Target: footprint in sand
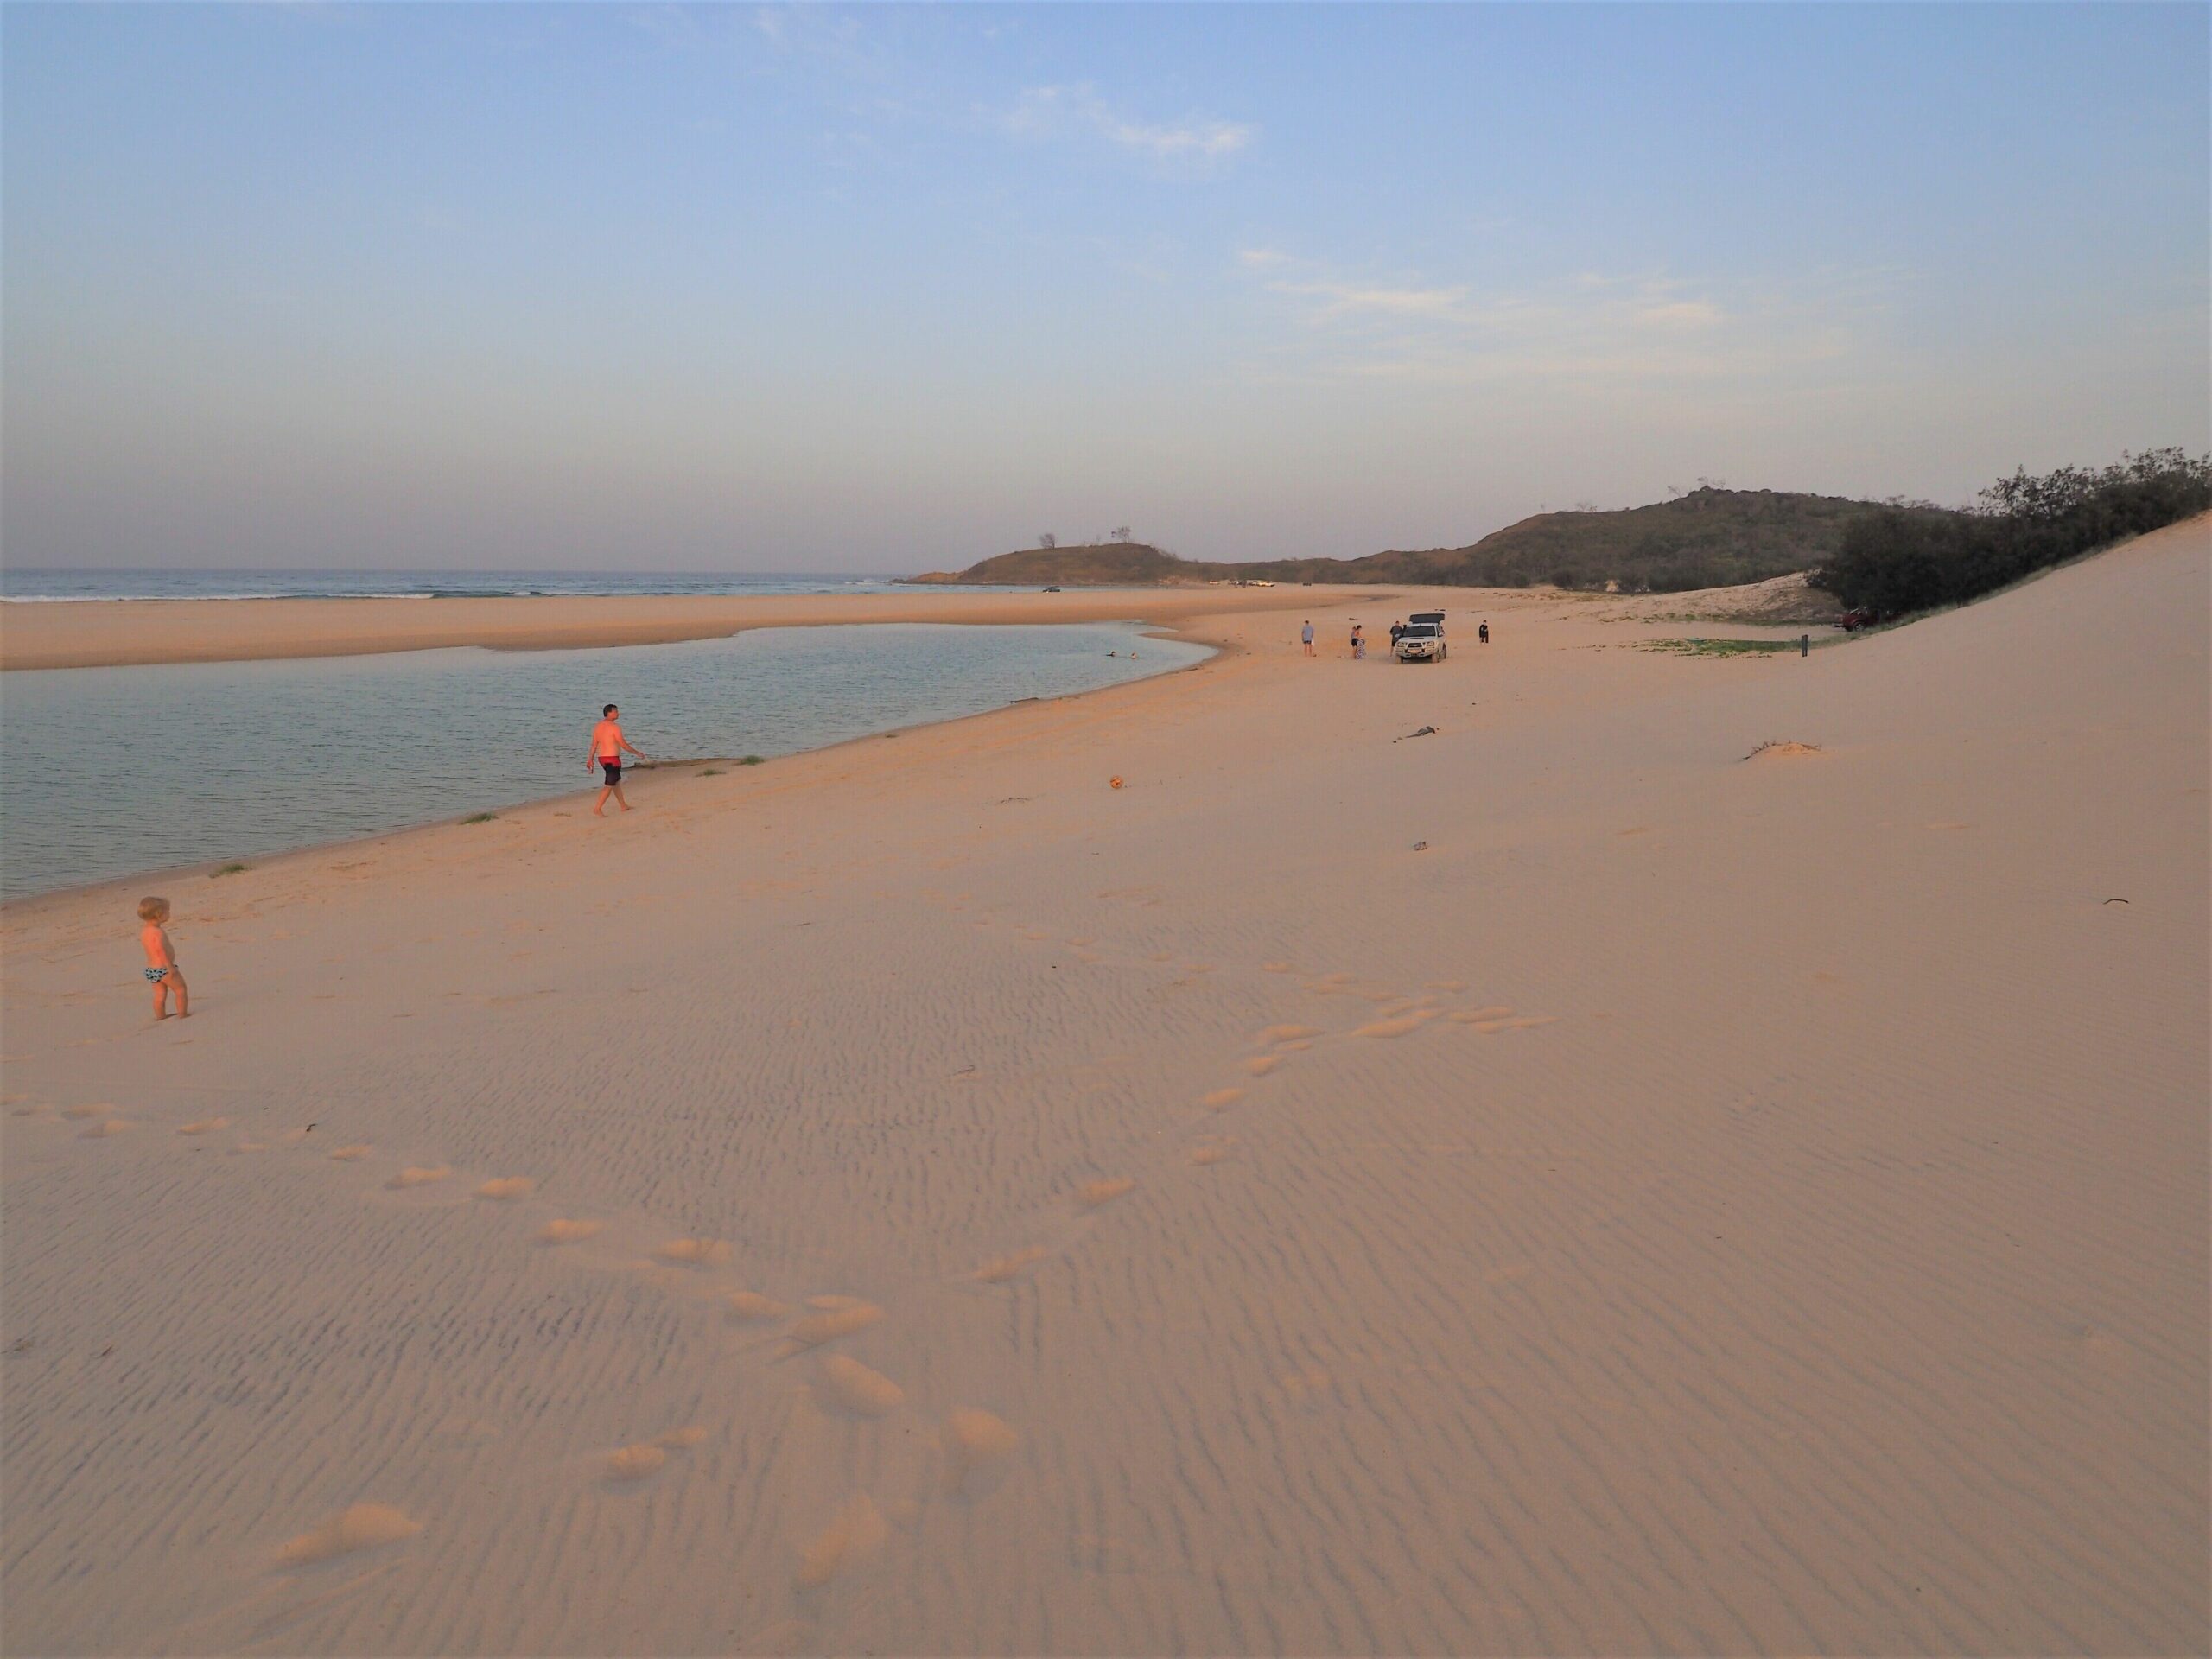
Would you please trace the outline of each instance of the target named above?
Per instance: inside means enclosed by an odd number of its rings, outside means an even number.
[[[388,1180],[385,1185],[389,1189],[404,1190],[442,1181],[449,1178],[453,1172],[448,1166],[405,1166]]]
[[[796,1321],[787,1334],[788,1341],[798,1349],[819,1346],[878,1323],[884,1316],[882,1308],[864,1301],[813,1314]]]
[[[1433,1011],[1417,1010],[1395,1017],[1379,1019],[1357,1028],[1356,1035],[1372,1038],[1395,1038],[1402,1036],[1418,1029],[1433,1017]]]
[[[1031,1246],[986,1262],[976,1270],[972,1276],[979,1282],[997,1283],[1011,1280],[1051,1253],[1046,1246]]]
[[[1192,1148],[1188,1154],[1190,1163],[1202,1166],[1213,1165],[1226,1160],[1232,1155],[1236,1142],[1230,1140],[1224,1141],[1205,1143]]]
[[[887,1535],[887,1526],[872,1499],[863,1492],[849,1499],[827,1528],[804,1548],[795,1579],[798,1588],[807,1589],[826,1584],[836,1575],[861,1563],[880,1548]]]
[[[1261,964],[1262,971],[1275,974],[1289,974],[1296,971],[1294,965],[1287,961],[1268,961]]]
[[[1273,1071],[1280,1063],[1279,1057],[1270,1055],[1249,1057],[1243,1062],[1243,1069],[1254,1077],[1262,1077]]]
[[[949,1414],[939,1434],[944,1458],[942,1485],[947,1496],[959,1496],[982,1487],[995,1485],[1005,1463],[1019,1444],[1019,1433],[995,1414],[979,1408],[963,1408]]]
[[[548,1223],[537,1235],[537,1242],[542,1245],[555,1246],[581,1242],[597,1236],[604,1229],[604,1222],[587,1219],[556,1219]]]
[[[14,1106],[10,1116],[19,1118],[39,1118],[50,1117],[56,1115],[51,1106],[41,1103]]]
[[[602,1468],[603,1478],[610,1482],[630,1483],[648,1478],[664,1467],[667,1459],[666,1451],[659,1446],[642,1443],[624,1447],[608,1455]]]
[[[1446,1018],[1455,1022],[1478,1025],[1497,1020],[1511,1018],[1516,1011],[1509,1005],[1494,1005],[1471,1010],[1460,1010],[1451,1013]]]
[[[706,1267],[725,1264],[730,1258],[730,1247],[725,1241],[700,1238],[679,1238],[666,1242],[654,1250],[654,1256],[663,1262],[688,1266]]]
[[[1086,1211],[1095,1210],[1116,1200],[1135,1189],[1137,1182],[1128,1178],[1114,1178],[1091,1181],[1080,1185],[1073,1194],[1077,1205]]]
[[[331,1153],[328,1157],[334,1161],[358,1161],[368,1156],[372,1149],[369,1144],[362,1143],[340,1147]]]
[[[64,1109],[64,1115],[69,1117],[79,1119],[106,1117],[117,1109],[112,1103],[100,1103],[73,1105]]]
[[[1508,1030],[1528,1029],[1552,1023],[1556,1020],[1556,1016],[1516,1016],[1474,1023],[1473,1029],[1479,1034],[1488,1035]]]
[[[785,1317],[791,1311],[787,1305],[761,1294],[745,1289],[730,1293],[726,1302],[733,1317],[741,1321],[756,1322]]]
[[[1246,1091],[1243,1087],[1231,1086],[1214,1090],[1201,1097],[1200,1103],[1211,1109],[1217,1110],[1224,1109],[1243,1097]]]
[[[258,1153],[266,1149],[264,1143],[249,1141],[241,1141],[234,1145],[230,1150],[231,1155],[240,1155]]]
[[[474,1197],[497,1202],[512,1201],[526,1197],[535,1190],[535,1181],[526,1176],[490,1179],[474,1189]]]
[[[822,1360],[816,1381],[816,1393],[827,1402],[858,1416],[871,1417],[883,1416],[903,1404],[906,1397],[903,1389],[893,1380],[843,1354],[830,1354]]]
[[[314,1529],[292,1539],[278,1550],[275,1564],[280,1567],[309,1565],[337,1556],[403,1541],[422,1531],[421,1525],[394,1507],[378,1503],[354,1504]]]
[[[1310,1039],[1321,1034],[1319,1028],[1297,1024],[1279,1024],[1268,1027],[1260,1033],[1257,1041],[1262,1044],[1285,1044]]]
[[[79,1138],[91,1139],[105,1138],[125,1132],[131,1127],[128,1122],[121,1119],[110,1119],[93,1124],[79,1132]]]
[[[685,1426],[667,1431],[655,1437],[653,1445],[672,1450],[689,1450],[703,1443],[709,1436],[709,1430],[699,1426]]]
[[[181,1135],[198,1135],[219,1131],[228,1127],[230,1120],[225,1117],[215,1117],[199,1121],[177,1127],[175,1133]]]

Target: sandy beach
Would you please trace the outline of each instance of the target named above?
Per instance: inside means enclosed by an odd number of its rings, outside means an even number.
[[[518,650],[632,645],[721,637],[755,628],[903,623],[983,625],[1136,620],[1172,626],[1211,616],[1297,608],[1389,590],[1316,588],[1261,590],[1231,588],[1025,592],[922,589],[889,594],[696,597],[527,597],[414,599],[64,601],[0,606],[0,671],[344,656],[464,646]]]
[[[594,822],[578,796],[169,882],[193,1019],[148,1024],[128,883],[4,909],[4,1594],[10,1653],[2202,1653],[2208,1645],[2208,683],[2212,519],[2199,518],[1954,613],[1811,652],[1715,658],[1654,649],[1705,596],[1610,601],[1446,591],[1453,653],[1432,668],[1344,656],[1345,598],[1303,590],[828,599],[11,606],[0,658],[10,668],[491,645],[610,645],[826,620],[1142,617],[1229,648],[1188,672],[709,776],[642,774],[630,817]],[[1423,597],[1358,601],[1372,635]],[[1326,625],[1321,661],[1299,652],[1299,613]]]

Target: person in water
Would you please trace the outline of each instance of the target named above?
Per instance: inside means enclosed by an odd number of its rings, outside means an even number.
[[[143,925],[140,937],[148,963],[143,976],[152,987],[154,1017],[156,1021],[168,1017],[168,1000],[172,988],[175,993],[177,1018],[188,1017],[188,992],[165,926],[170,913],[170,901],[160,897],[147,897],[140,901],[137,912]]]
[[[612,703],[604,706],[602,718],[594,729],[587,770],[596,765],[603,772],[603,784],[594,810],[594,816],[602,816],[608,796],[612,794],[622,812],[630,810],[622,790],[622,756],[625,751],[642,760],[648,758],[629,743],[620,727],[618,705]]]

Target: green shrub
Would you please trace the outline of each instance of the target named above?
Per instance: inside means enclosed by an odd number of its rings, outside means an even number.
[[[1891,615],[1962,602],[2072,557],[2172,523],[2212,507],[2212,456],[2192,458],[2177,447],[2129,456],[2100,471],[2069,467],[2037,478],[2021,471],[1983,491],[1974,512],[1940,516],[1906,507],[1889,507],[1847,526],[1838,555],[1810,575],[1813,585],[1835,594],[1847,607]]]

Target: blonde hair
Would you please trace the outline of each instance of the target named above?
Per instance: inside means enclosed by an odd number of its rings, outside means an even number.
[[[142,919],[150,922],[159,921],[169,913],[170,905],[168,900],[162,897],[150,896],[142,899],[137,907],[137,914]]]

